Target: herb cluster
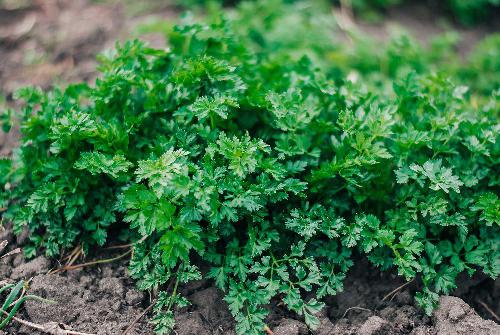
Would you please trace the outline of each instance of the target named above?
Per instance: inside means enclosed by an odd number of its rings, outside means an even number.
[[[316,315],[323,307],[322,298],[341,292],[348,269],[362,256],[383,270],[393,269],[408,280],[419,277],[424,285],[415,298],[428,314],[437,305],[438,295],[455,289],[457,276],[464,271],[471,274],[479,270],[495,279],[500,271],[500,221],[499,60],[498,35],[483,43],[465,64],[447,61],[453,42],[441,38],[427,51],[406,36],[398,36],[367,60],[370,42],[356,39],[353,47],[333,42],[319,10],[278,1],[263,1],[243,4],[228,17],[216,15],[206,24],[186,18],[169,34],[169,49],[153,49],[138,41],[130,41],[99,57],[101,75],[94,86],[75,84],[45,92],[35,88],[24,88],[15,95],[26,103],[21,116],[22,145],[12,159],[0,160],[0,182],[5,186],[0,201],[9,207],[4,217],[13,220],[17,233],[27,226],[31,234],[26,253],[30,257],[40,250],[53,257],[80,242],[86,247],[105,244],[109,233],[119,230],[123,237],[136,242],[129,270],[142,290],[159,290],[154,319],[158,333],[167,334],[174,328],[173,309],[190,304],[178,291],[179,285],[207,276],[225,293],[225,299],[237,323],[237,334],[261,334],[271,301],[278,299],[313,329],[319,324]],[[198,265],[208,263],[210,270],[202,273]]]

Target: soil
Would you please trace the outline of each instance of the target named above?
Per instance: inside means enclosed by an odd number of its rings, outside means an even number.
[[[149,15],[128,16],[123,5],[117,2],[82,0],[24,0],[21,5],[0,9],[0,94],[6,96],[10,105],[13,90],[29,84],[47,88],[54,84],[81,80],[92,82],[96,76],[95,54],[114,45],[114,40],[126,38],[136,24],[148,19]],[[411,283],[384,299],[388,293],[405,283],[394,274],[382,274],[364,262],[359,262],[346,279],[344,292],[326,300],[327,306],[319,315],[322,324],[313,334],[322,335],[337,334],[341,335],[410,334],[414,335],[463,334],[500,334],[500,326],[490,319],[500,314],[500,282],[478,276],[461,280],[460,290],[441,298],[439,309],[430,318],[415,306],[413,296],[418,284]],[[96,334],[120,334],[150,306],[152,297],[135,289],[134,281],[128,276],[126,257],[114,262],[86,267],[65,272],[49,274],[50,270],[60,268],[60,262],[41,256],[29,261],[20,254],[0,260],[0,281],[6,279],[13,282],[22,279],[29,280],[28,293],[54,300],[55,304],[27,301],[17,315],[21,319],[37,323],[56,322],[57,328],[67,324],[74,330]],[[233,320],[219,290],[214,287],[212,282],[201,280],[182,287],[182,293],[192,302],[192,306],[176,311],[176,335],[235,334]],[[388,14],[389,21],[382,25],[358,23],[362,29],[376,38],[385,39],[390,26],[397,24],[404,26],[424,41],[445,28],[417,10],[400,8]],[[275,335],[311,334],[303,322],[301,318],[288,312],[277,301],[269,308],[271,313],[267,323]],[[466,31],[461,50],[466,53],[474,41],[485,35],[491,28],[482,27]],[[17,136],[15,131],[7,135],[0,132],[0,155],[8,155],[16,145]],[[8,227],[4,231],[0,225],[0,241],[8,240],[10,250],[23,245],[27,235],[14,236]],[[148,313],[132,326],[131,335],[153,334]],[[1,334],[37,335],[42,333],[13,321]],[[102,249],[77,262],[116,256],[125,250],[106,250]],[[173,17],[173,9],[165,8],[154,15]],[[151,42],[157,45],[162,43],[157,36],[148,36]]]
[[[267,322],[275,335],[295,335],[304,334],[327,335],[333,334],[346,335],[406,334],[417,335],[451,335],[456,334],[495,335],[500,333],[500,325],[490,320],[483,319],[472,307],[459,297],[451,296],[441,296],[439,309],[429,318],[415,304],[413,296],[417,284],[407,285],[385,299],[386,295],[402,285],[403,281],[394,274],[381,273],[362,261],[349,273],[343,292],[326,300],[328,306],[318,315],[321,321],[320,327],[313,332],[309,331],[301,318],[282,309],[278,302],[269,307],[271,313]],[[14,282],[21,279],[30,280],[28,293],[53,300],[56,304],[34,301],[27,301],[17,317],[39,324],[51,322],[68,325],[74,330],[101,335],[121,334],[151,304],[151,297],[147,294],[136,290],[133,282],[127,274],[126,259],[49,275],[50,270],[60,267],[59,263],[41,256],[27,261],[19,254],[0,262],[0,276]],[[177,335],[234,335],[234,323],[220,291],[213,286],[212,282],[201,280],[182,287],[181,291],[193,304],[189,307],[175,311],[177,323],[175,330]],[[453,292],[470,302],[481,301],[498,313],[500,309],[498,303],[499,282],[478,276],[462,282],[460,291]],[[154,333],[146,315],[135,324],[129,334],[142,335]],[[6,334],[33,335],[43,334],[14,321],[6,330]],[[8,227],[0,235],[0,240],[8,240],[12,249],[23,242],[24,236],[15,238]],[[109,251],[101,250],[94,256],[100,258],[113,256]],[[480,310],[484,317],[493,316],[486,311]]]

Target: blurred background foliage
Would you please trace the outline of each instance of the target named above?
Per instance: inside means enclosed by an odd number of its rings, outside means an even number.
[[[432,0],[336,0],[330,0],[330,2],[337,6],[344,6],[352,8],[354,12],[365,18],[372,19],[382,18],[381,13],[391,7],[407,3],[418,3],[435,8],[446,14],[450,15],[452,18],[465,25],[471,25],[479,23],[483,20],[494,19],[498,11],[500,4],[500,0],[442,0],[440,1]],[[207,6],[208,4],[216,2],[225,6],[233,6],[238,0],[172,0],[178,5],[187,8],[191,8],[197,6]],[[287,0],[287,2],[293,2],[296,0]],[[162,1],[157,2],[162,4]]]

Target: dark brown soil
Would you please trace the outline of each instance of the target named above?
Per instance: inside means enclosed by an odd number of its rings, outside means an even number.
[[[307,334],[325,335],[334,334],[345,335],[406,334],[421,335],[456,334],[495,335],[500,333],[500,325],[490,320],[484,320],[466,303],[458,297],[448,296],[442,297],[439,308],[432,317],[425,316],[415,304],[413,296],[417,284],[409,284],[383,300],[386,295],[403,284],[402,280],[394,274],[382,274],[361,260],[346,279],[344,292],[327,300],[327,306],[320,314],[321,325],[316,331],[309,331],[301,318],[287,312],[276,303],[269,307],[271,312],[267,321],[274,334],[290,335]],[[20,253],[0,262],[0,278],[6,278],[13,282],[21,279],[30,280],[28,293],[54,300],[56,304],[28,301],[18,316],[24,319],[40,324],[55,322],[66,324],[76,330],[102,335],[120,334],[151,304],[151,297],[146,293],[137,291],[127,273],[126,259],[106,264],[97,265],[55,274],[47,273],[61,265],[42,256],[26,261]],[[176,335],[234,334],[234,323],[220,292],[208,281],[201,280],[185,286],[181,291],[193,304],[189,307],[176,311]],[[481,301],[498,314],[498,282],[479,277],[467,279],[461,283],[462,290],[454,292],[469,301]],[[136,323],[130,334],[141,335],[154,333],[147,316]],[[41,334],[26,326],[13,322],[7,329],[7,334],[32,335]],[[0,233],[0,239],[9,241],[11,249],[23,242],[23,236],[15,238],[8,229]],[[112,256],[109,251],[101,250],[94,257],[102,258]],[[482,292],[482,288],[488,289],[489,294]],[[482,314],[492,319],[492,314]]]
[[[116,38],[125,25],[120,7],[96,4],[92,1],[72,0],[70,1],[32,1],[30,5],[16,9],[0,10],[0,79],[0,90],[8,94],[20,87],[27,85],[36,85],[47,88],[56,82],[82,80],[90,80],[95,73],[95,55]]]
[[[22,6],[0,9],[0,93],[10,98],[14,90],[28,84],[48,88],[51,84],[72,81],[92,81],[95,77],[95,54],[113,45],[114,41],[127,35],[133,25],[146,17],[128,18],[121,4],[87,0],[33,0]],[[312,334],[362,334],[410,334],[414,335],[449,334],[500,334],[500,326],[482,318],[494,319],[490,311],[500,315],[500,284],[477,276],[472,280],[464,278],[460,290],[453,293],[465,300],[455,297],[443,297],[439,308],[432,317],[427,317],[415,306],[413,295],[417,284],[408,285],[383,301],[384,296],[404,283],[394,274],[383,274],[361,262],[350,274],[345,283],[345,291],[327,300],[327,306],[320,315],[321,327]],[[38,323],[57,322],[66,324],[76,330],[97,334],[120,334],[150,305],[152,297],[135,289],[134,282],[128,276],[126,258],[112,263],[86,267],[62,273],[48,274],[49,270],[61,267],[58,262],[41,257],[26,261],[21,254],[0,261],[0,280],[30,280],[29,293],[57,301],[53,304],[28,301],[18,314],[20,318]],[[199,281],[182,288],[182,292],[192,302],[193,306],[176,312],[176,335],[234,334],[234,323],[220,292],[208,281]],[[388,26],[396,22],[403,25],[423,40],[444,28],[410,9],[389,13],[389,24],[379,25],[360,24],[366,32],[382,39],[387,35]],[[290,314],[277,303],[269,307],[272,312],[267,322],[276,335],[311,334],[300,318]],[[8,155],[16,144],[16,132],[6,135],[0,132],[0,155]],[[9,250],[24,243],[26,236],[14,237],[9,229],[2,231],[0,225],[0,240],[9,240]],[[132,335],[153,334],[147,315],[133,326]],[[32,335],[40,334],[32,329],[14,322],[6,330],[7,334]],[[465,32],[464,50],[469,50],[472,41],[488,33],[485,28]],[[105,250],[100,250],[79,262],[117,255]],[[168,16],[173,14],[167,11],[157,14]],[[480,316],[467,303],[474,307]]]

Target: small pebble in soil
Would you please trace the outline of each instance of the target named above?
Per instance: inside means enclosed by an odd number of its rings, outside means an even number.
[[[466,312],[462,306],[458,305],[453,305],[450,309],[448,315],[451,321],[457,321],[463,318],[466,314]]]
[[[125,296],[125,299],[128,305],[135,305],[139,303],[143,300],[144,296],[143,293],[132,289],[133,290],[128,290]]]

